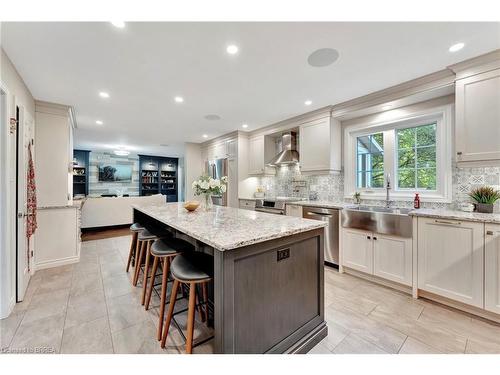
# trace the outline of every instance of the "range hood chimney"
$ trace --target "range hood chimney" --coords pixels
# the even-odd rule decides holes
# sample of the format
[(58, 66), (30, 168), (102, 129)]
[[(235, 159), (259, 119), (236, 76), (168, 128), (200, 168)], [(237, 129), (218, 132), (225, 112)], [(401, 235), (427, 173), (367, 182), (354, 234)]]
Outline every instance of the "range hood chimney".
[(287, 132), (282, 134), (282, 150), (274, 157), (268, 162), (268, 166), (276, 166), (292, 164), (297, 164), (299, 161), (299, 154), (297, 150), (296, 137), (296, 132)]

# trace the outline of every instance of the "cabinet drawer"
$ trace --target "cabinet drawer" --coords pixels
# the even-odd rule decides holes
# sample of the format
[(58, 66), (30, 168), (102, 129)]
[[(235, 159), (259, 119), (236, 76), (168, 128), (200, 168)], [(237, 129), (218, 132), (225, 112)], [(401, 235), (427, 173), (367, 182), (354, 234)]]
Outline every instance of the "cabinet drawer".
[(246, 200), (240, 199), (239, 202), (239, 208), (242, 209), (254, 210), (256, 204), (254, 200)]
[(286, 215), (289, 216), (299, 217), (302, 218), (303, 214), (303, 210), (302, 206), (298, 205), (288, 205), (287, 203), (286, 208)]

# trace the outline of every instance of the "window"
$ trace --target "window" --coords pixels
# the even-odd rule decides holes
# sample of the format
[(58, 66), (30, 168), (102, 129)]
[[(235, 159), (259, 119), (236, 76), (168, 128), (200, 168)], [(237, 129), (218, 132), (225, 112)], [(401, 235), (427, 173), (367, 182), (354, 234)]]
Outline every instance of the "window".
[(384, 178), (384, 169), (383, 136), (382, 132), (363, 136), (357, 138), (357, 188), (379, 188), (383, 186)]
[(401, 189), (436, 190), (436, 123), (396, 130), (397, 158), (397, 187)]
[(441, 106), (413, 112), (409, 109), (391, 112), (351, 120), (344, 128), (344, 190), (345, 198), (351, 198), (355, 192), (360, 193), (362, 199), (381, 200), (386, 198), (386, 176), (390, 176), (390, 200), (412, 200), (417, 191), (423, 200), (429, 202), (451, 202), (452, 196), (452, 122), (453, 104)]

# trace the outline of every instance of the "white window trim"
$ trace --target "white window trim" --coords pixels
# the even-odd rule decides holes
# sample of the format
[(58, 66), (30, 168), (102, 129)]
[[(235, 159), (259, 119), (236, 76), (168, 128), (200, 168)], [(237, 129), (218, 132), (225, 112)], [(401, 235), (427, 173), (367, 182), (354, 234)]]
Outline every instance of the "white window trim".
[[(349, 126), (344, 129), (344, 198), (352, 198), (355, 192), (359, 192), (362, 199), (385, 200), (386, 196), (386, 188), (365, 189), (356, 187), (356, 141), (357, 137), (378, 132), (384, 132), (384, 173), (386, 177), (389, 172), (391, 182), (390, 199), (396, 201), (404, 201), (413, 200), (414, 194), (418, 192), (423, 202), (431, 202), (452, 203), (452, 135), (453, 105), (450, 104), (397, 117), (393, 117), (387, 121), (373, 121)], [(395, 170), (397, 153), (395, 142), (395, 130), (424, 124), (436, 121), (436, 191), (428, 191), (416, 189), (395, 190), (396, 182)]]

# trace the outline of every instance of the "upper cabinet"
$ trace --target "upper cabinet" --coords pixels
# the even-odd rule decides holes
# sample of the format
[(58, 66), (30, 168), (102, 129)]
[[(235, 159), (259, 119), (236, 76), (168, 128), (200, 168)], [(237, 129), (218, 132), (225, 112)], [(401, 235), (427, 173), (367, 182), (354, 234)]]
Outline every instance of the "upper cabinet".
[(468, 61), (451, 67), (457, 73), (456, 88), (456, 127), (455, 134), (457, 163), (470, 162), (500, 161), (500, 53), (486, 55), (487, 61), (484, 57), (476, 63)]
[(329, 115), (324, 117), (318, 118), (301, 123), (299, 130), (299, 137), (300, 168), (302, 173), (326, 174), (331, 173), (340, 172), (341, 168), (341, 123)]
[(249, 162), (248, 169), (248, 175), (275, 175), (275, 169), (266, 165), (267, 161), (271, 159), (276, 153), (275, 149), (274, 144), (271, 139), (267, 139), (265, 135), (260, 135), (249, 138), (248, 149)]

